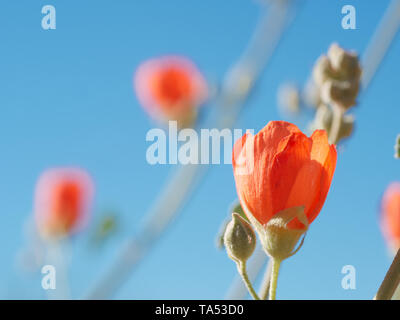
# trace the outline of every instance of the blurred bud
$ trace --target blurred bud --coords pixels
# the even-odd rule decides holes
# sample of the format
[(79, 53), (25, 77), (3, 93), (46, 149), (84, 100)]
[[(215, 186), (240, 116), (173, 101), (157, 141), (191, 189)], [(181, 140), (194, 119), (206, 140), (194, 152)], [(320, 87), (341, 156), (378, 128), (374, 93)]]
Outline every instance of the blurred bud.
[(35, 198), (35, 213), (36, 223), (40, 234), (46, 238), (58, 238), (66, 236), (84, 227), (87, 223), (88, 217), (92, 203), (94, 186), (91, 178), (86, 171), (74, 168), (58, 168), (48, 170), (43, 173), (39, 179), (36, 187)]
[(340, 107), (341, 106), (347, 109), (356, 104), (356, 99), (358, 94), (359, 88), (359, 82), (341, 81), (326, 81), (321, 87), (321, 96), (322, 100), (328, 103), (340, 103)]
[[(322, 129), (326, 130), (328, 135), (330, 134), (333, 118), (333, 113), (331, 108), (325, 104), (321, 104), (319, 108), (317, 109), (315, 117), (309, 128), (311, 132), (318, 129)], [(354, 124), (355, 120), (353, 115), (347, 115), (342, 115), (337, 141), (338, 142), (348, 137), (352, 134), (354, 128)]]
[(296, 115), (299, 113), (300, 109), (300, 94), (299, 90), (296, 86), (289, 84), (285, 84), (279, 88), (278, 95), (278, 104), (282, 111), (289, 114)]
[(327, 56), (321, 56), (317, 61), (314, 67), (313, 74), (314, 80), (318, 88), (319, 86), (321, 99), (326, 103), (337, 105), (345, 109), (347, 109), (355, 105), (360, 86), (361, 69), (358, 57), (355, 53), (344, 50), (336, 44), (332, 44), (328, 51)]
[(395, 158), (399, 159), (400, 157), (400, 133), (397, 137), (395, 147)]
[(388, 246), (390, 250), (394, 253), (400, 248), (400, 182), (395, 182), (390, 184), (384, 193), (381, 203), (380, 225)]
[(338, 143), (341, 139), (342, 140), (349, 137), (353, 133), (354, 127), (354, 123), (355, 121), (354, 116), (350, 115), (343, 115), (340, 128), (339, 130), (338, 139)]
[(228, 224), (224, 236), (224, 244), (227, 251), (228, 256), (236, 262), (240, 262), (244, 263), (253, 253), (255, 249), (256, 245), (256, 236), (250, 224), (237, 213), (232, 213), (232, 220)]
[(177, 56), (166, 56), (146, 61), (140, 65), (135, 74), (134, 84), (137, 96), (142, 105), (153, 118), (162, 122), (167, 122), (170, 120), (176, 120), (180, 128), (192, 126), (196, 120), (197, 112), (197, 107), (201, 105), (206, 100), (208, 93), (207, 84), (203, 76), (194, 64), (186, 58)]
[(347, 51), (343, 50), (338, 44), (335, 43), (331, 45), (328, 51), (328, 57), (335, 76), (340, 80), (346, 80), (359, 79), (361, 75), (361, 68), (359, 64), (359, 60), (357, 54)]

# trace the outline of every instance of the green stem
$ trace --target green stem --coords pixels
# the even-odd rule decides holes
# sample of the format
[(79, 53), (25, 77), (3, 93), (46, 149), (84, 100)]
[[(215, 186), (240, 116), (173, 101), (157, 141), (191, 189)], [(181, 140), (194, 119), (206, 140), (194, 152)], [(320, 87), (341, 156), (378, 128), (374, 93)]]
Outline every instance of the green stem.
[(276, 300), (276, 293), (277, 283), (279, 272), (281, 262), (282, 261), (274, 258), (272, 258), (272, 265), (271, 280), (269, 298), (271, 300)]
[(261, 300), (268, 300), (268, 296), (270, 288), (271, 278), (272, 265), (272, 261), (273, 260), (269, 259), (262, 281), (262, 285), (261, 286), (259, 295)]
[(249, 292), (255, 301), (256, 300), (260, 300), (249, 279), (247, 274), (245, 262), (237, 262), (237, 265), (238, 271), (242, 278)]

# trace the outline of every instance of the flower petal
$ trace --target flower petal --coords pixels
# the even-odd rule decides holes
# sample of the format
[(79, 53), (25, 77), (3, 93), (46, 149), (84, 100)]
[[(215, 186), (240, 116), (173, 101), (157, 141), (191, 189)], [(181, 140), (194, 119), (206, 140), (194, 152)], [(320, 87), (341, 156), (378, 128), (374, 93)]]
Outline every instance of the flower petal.
[(309, 166), (310, 160), (311, 143), (310, 139), (301, 133), (293, 133), (288, 139), (285, 149), (276, 155), (274, 159), (273, 164), (269, 173), (270, 177), (270, 191), (273, 196), (273, 215), (284, 209), (296, 206), (303, 206), (307, 207), (308, 199), (312, 190), (307, 190), (304, 184), (308, 183), (310, 175), (315, 168)]
[(322, 168), (320, 179), (320, 187), (319, 192), (316, 193), (316, 198), (313, 205), (311, 206), (310, 210), (306, 213), (308, 217), (310, 223), (316, 218), (322, 208), (327, 196), (332, 180), (334, 172), (336, 167), (337, 157), (337, 153), (335, 145), (331, 145), (329, 148), (329, 152), (327, 157)]

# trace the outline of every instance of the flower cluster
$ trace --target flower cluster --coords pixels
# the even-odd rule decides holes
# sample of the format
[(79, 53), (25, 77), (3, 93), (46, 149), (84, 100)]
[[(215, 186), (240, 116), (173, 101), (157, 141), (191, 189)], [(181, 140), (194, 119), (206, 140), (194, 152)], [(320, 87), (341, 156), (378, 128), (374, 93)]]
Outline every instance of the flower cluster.
[(313, 74), (315, 89), (318, 92), (317, 107), (315, 118), (311, 126), (314, 129), (325, 129), (328, 133), (331, 142), (336, 144), (341, 140), (350, 136), (353, 130), (354, 124), (354, 116), (346, 114), (346, 111), (356, 104), (356, 100), (360, 89), (361, 69), (358, 57), (355, 53), (346, 51), (334, 43), (329, 49), (327, 55), (322, 55), (317, 61), (314, 67)]

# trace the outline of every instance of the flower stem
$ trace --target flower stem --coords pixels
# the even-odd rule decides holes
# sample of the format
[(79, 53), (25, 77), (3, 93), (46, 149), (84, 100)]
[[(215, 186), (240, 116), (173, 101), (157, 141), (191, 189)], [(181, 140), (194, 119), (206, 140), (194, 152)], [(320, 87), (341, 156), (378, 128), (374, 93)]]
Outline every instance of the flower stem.
[(400, 283), (400, 249), (399, 249), (386, 275), (374, 299), (377, 300), (390, 300), (395, 292)]
[(237, 262), (237, 265), (238, 271), (242, 278), (249, 292), (255, 301), (256, 300), (260, 300), (249, 279), (247, 274), (245, 262)]
[(344, 112), (344, 109), (340, 106), (341, 105), (333, 104), (333, 118), (330, 130), (329, 138), (329, 142), (332, 144), (337, 144), (338, 142), (341, 125)]
[(262, 285), (261, 286), (259, 295), (261, 300), (267, 300), (270, 288), (271, 278), (272, 265), (272, 261), (273, 260), (269, 259), (262, 281)]
[(281, 260), (273, 258), (271, 258), (272, 260), (272, 264), (271, 281), (269, 295), (269, 299), (272, 300), (276, 300), (276, 293), (277, 283), (279, 272), (281, 261)]

